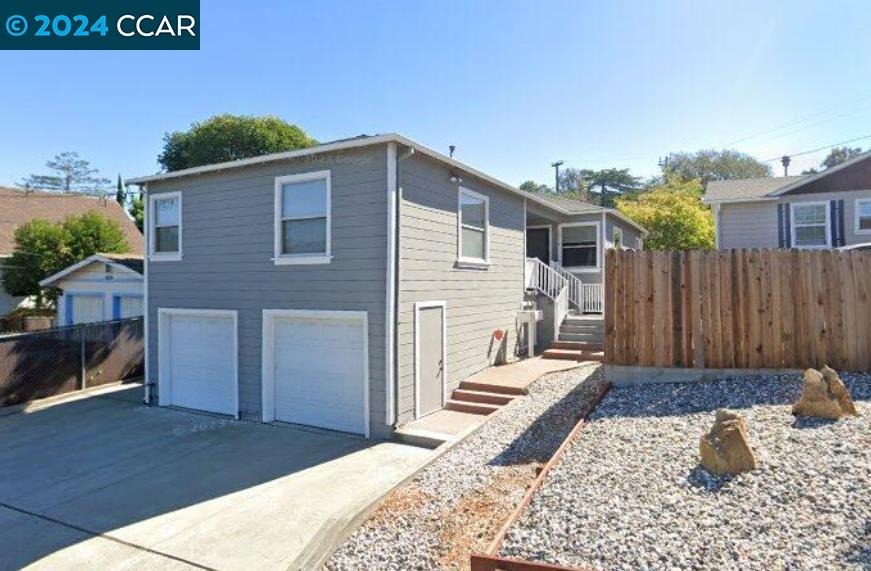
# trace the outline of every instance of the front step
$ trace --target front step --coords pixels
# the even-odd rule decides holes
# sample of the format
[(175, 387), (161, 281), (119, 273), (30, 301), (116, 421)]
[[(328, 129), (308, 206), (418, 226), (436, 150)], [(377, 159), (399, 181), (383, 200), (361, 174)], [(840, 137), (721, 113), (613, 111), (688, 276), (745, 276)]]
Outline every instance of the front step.
[(451, 399), (458, 401), (496, 405), (504, 405), (510, 403), (515, 397), (492, 392), (476, 391), (464, 389), (455, 389), (452, 394)]
[(579, 342), (588, 343), (602, 343), (602, 334), (580, 333), (567, 333), (560, 331), (558, 338), (559, 341)]
[(475, 403), (450, 399), (445, 404), (445, 409), (460, 412), (483, 415), (488, 415), (500, 409), (502, 406), (480, 403)]
[(604, 347), (603, 343), (597, 342), (566, 341), (561, 340), (557, 340), (552, 343), (550, 349), (562, 349), (582, 351), (599, 352), (603, 351)]
[(459, 389), (464, 390), (502, 394), (507, 395), (522, 395), (526, 393), (524, 388), (486, 383), (471, 381), (462, 381), (460, 384)]
[(579, 361), (597, 361), (601, 362), (605, 355), (601, 352), (565, 349), (546, 349), (542, 354), (542, 358), (547, 359), (553, 359)]

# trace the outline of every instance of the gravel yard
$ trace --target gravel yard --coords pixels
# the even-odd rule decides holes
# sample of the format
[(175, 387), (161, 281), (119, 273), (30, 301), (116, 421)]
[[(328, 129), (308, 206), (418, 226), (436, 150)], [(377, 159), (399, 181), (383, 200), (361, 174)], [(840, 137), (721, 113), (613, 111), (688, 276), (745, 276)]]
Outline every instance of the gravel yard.
[(327, 568), (332, 570), (391, 569), (468, 569), (471, 551), (485, 549), (535, 478), (539, 469), (556, 450), (580, 417), (589, 411), (591, 398), (603, 384), (598, 366), (589, 365), (544, 376), (529, 387), (529, 395), (516, 399), (472, 436), (443, 455), (406, 485), (393, 491), (327, 562)]
[[(556, 465), (503, 544), (502, 555), (580, 567), (606, 569), (871, 569), (871, 375), (843, 375), (861, 416), (834, 422), (792, 417), (791, 406), (801, 391), (800, 377), (743, 377), (708, 383), (647, 385), (612, 389), (560, 463)], [(734, 408), (747, 419), (751, 445), (759, 461), (759, 469), (737, 477), (713, 477), (698, 466), (698, 439), (712, 424), (716, 408)]]

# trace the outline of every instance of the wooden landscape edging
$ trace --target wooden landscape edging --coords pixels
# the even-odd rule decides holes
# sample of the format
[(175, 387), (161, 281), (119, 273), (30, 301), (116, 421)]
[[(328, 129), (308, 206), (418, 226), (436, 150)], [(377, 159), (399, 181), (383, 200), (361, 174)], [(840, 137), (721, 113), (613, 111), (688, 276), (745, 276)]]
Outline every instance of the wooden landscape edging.
[(718, 369), (802, 369), (827, 365), (843, 371), (871, 371), (871, 252), (859, 251), (760, 249), (710, 251), (639, 251), (610, 249), (606, 252), (605, 309), (605, 363), (612, 365), (669, 368)]
[(611, 387), (610, 383), (605, 382), (590, 402), (590, 407), (582, 416), (549, 460), (545, 463), (541, 471), (491, 543), (484, 554), (472, 554), (470, 560), (470, 571), (585, 571), (578, 568), (563, 566), (541, 562), (507, 558), (498, 556), (499, 551), (506, 535), (511, 527), (519, 518), (543, 483), (553, 466), (558, 462), (586, 424), (586, 420), (589, 416), (598, 406)]

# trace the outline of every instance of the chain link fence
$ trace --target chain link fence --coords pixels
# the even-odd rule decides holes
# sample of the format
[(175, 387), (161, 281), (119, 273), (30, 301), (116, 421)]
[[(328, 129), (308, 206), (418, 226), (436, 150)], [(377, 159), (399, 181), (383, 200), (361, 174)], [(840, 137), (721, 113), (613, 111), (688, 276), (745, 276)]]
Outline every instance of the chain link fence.
[(15, 335), (0, 336), (0, 406), (7, 406), (138, 377), (144, 373), (144, 319), (140, 317), (104, 322), (83, 324)]

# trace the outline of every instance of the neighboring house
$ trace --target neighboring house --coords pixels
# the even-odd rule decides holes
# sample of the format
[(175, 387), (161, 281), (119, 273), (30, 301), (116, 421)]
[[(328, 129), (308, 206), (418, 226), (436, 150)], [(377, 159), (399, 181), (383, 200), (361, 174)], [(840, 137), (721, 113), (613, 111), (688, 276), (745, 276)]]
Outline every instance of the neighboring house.
[(865, 153), (815, 175), (749, 179), (709, 182), (703, 201), (712, 206), (715, 221), (717, 245), (721, 249), (744, 248), (831, 248), (871, 241), (871, 153)]
[[(399, 135), (391, 134), (339, 141), (305, 149), (133, 179), (146, 192), (146, 363), (149, 394), (156, 392), (158, 403), (269, 421), (277, 420), (388, 438), (394, 427), (442, 408), (462, 380), (496, 362), (501, 354), (518, 355), (521, 345), (516, 321), (530, 283), (526, 255), (561, 261), (590, 284), (571, 300), (576, 308), (585, 304), (577, 295), (601, 296), (603, 249), (616, 241), (633, 246), (643, 230), (614, 211), (524, 192)], [(566, 312), (554, 311), (558, 323)], [(500, 343), (496, 330), (507, 333)]]
[(57, 299), (57, 325), (70, 325), (113, 320), (143, 315), (143, 271), (144, 263), (142, 255), (97, 253), (41, 281), (40, 286), (61, 289)]
[(65, 194), (0, 187), (0, 317), (26, 302), (25, 298), (9, 296), (2, 286), (2, 268), (15, 249), (14, 232), (16, 228), (34, 219), (43, 219), (53, 222), (59, 222), (70, 216), (80, 215), (93, 211), (117, 222), (126, 236), (131, 252), (140, 253), (144, 252), (144, 241), (142, 235), (122, 207), (114, 200), (75, 194)]

